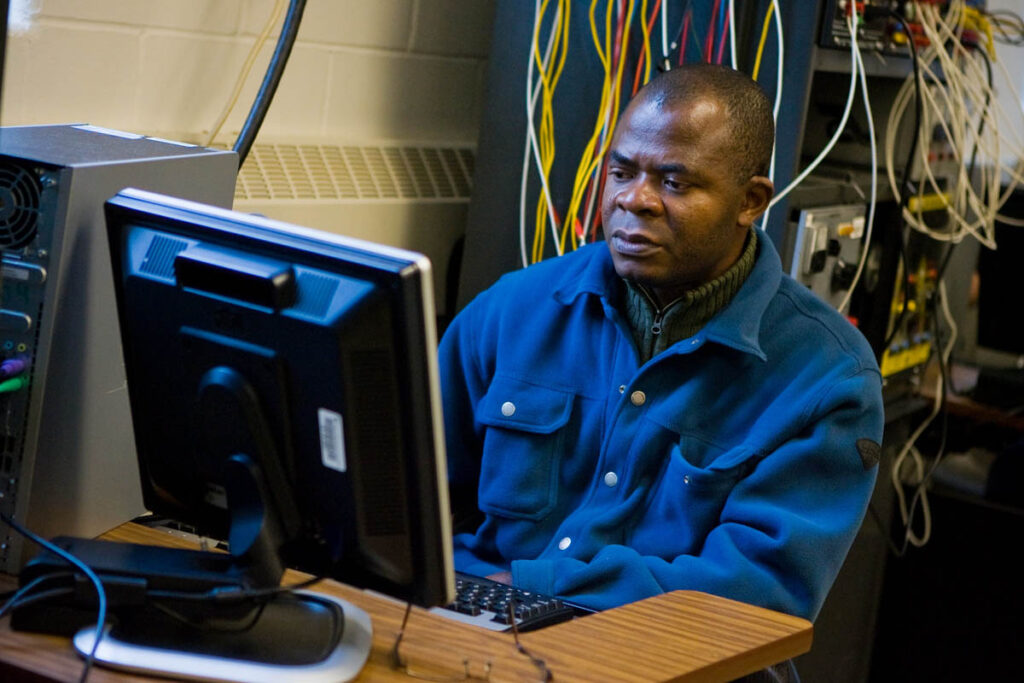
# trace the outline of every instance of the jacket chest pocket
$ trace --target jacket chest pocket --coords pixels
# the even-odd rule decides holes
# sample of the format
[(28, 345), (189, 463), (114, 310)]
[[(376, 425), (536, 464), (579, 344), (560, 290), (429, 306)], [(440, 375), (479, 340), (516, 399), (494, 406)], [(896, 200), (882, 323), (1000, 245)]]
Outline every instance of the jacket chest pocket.
[(513, 518), (539, 520), (552, 510), (557, 501), (559, 461), (567, 443), (566, 426), (572, 414), (573, 393), (530, 384), (510, 378), (498, 376), (494, 380), (477, 407), (476, 418), (485, 428), (478, 501), (482, 512)]

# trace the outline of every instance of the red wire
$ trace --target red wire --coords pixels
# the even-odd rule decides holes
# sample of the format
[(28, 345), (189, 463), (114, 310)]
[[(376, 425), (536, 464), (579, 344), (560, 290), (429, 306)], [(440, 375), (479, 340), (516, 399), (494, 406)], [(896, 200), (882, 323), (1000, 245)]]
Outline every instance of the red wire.
[(688, 8), (684, 16), (683, 28), (680, 47), (678, 64), (682, 65), (684, 62), (685, 53), (687, 48), (687, 41), (689, 30), (691, 15), (690, 9)]
[[(641, 50), (637, 65), (632, 92), (634, 96), (639, 88), (640, 76), (644, 62), (643, 57), (643, 51)], [(647, 27), (648, 35), (652, 31), (662, 0), (657, 0), (655, 5), (650, 15), (650, 18)]]
[(714, 27), (720, 3), (720, 0), (715, 0), (712, 11), (705, 46), (705, 61), (710, 64), (712, 61), (714, 38)]
[[(611, 70), (614, 74), (618, 66), (619, 58), (624, 59), (626, 55), (622, 55), (622, 40), (624, 31), (625, 15), (625, 0), (619, 0), (618, 5), (619, 10), (616, 28), (615, 42)], [(592, 198), (594, 189), (594, 179), (592, 175), (588, 182), (588, 188), (586, 198), (583, 207), (589, 206), (590, 200)], [(584, 227), (578, 216), (573, 227), (577, 236), (580, 237), (584, 234)], [(620, 89), (626, 71), (623, 68), (619, 83)], [(594, 140), (594, 146), (600, 145), (600, 139)]]
[(725, 13), (725, 20), (722, 32), (719, 41), (719, 46), (716, 60), (717, 64), (722, 65), (724, 49), (726, 42), (729, 25), (731, 18), (727, 6)]
[[(602, 163), (599, 179), (598, 192), (599, 202), (603, 196), (603, 192), (606, 180), (608, 159), (606, 157)], [(602, 215), (601, 208), (599, 203), (598, 209), (595, 214), (591, 231), (591, 241), (595, 241), (598, 230), (602, 224)]]

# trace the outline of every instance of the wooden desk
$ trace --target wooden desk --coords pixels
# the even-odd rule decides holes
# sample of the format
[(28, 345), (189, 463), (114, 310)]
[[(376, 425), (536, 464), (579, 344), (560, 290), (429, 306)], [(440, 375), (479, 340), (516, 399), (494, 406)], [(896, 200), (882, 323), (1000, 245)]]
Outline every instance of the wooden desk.
[[(677, 591), (519, 636), (525, 647), (546, 662), (556, 681), (727, 681), (809, 651), (813, 626), (806, 620), (698, 592)], [(469, 658), (471, 674), (481, 675), (485, 661), (492, 662), (491, 680), (537, 680), (537, 668), (515, 649), (511, 635), (478, 629), (414, 608), (403, 639), (402, 652), (410, 667), (443, 675), (458, 675), (463, 658)], [(8, 619), (0, 625), (0, 681), (76, 681), (83, 665), (65, 638), (10, 631)], [(404, 611), (404, 604), (327, 580), (316, 589), (340, 597), (366, 610), (373, 619), (373, 649), (358, 681), (415, 681), (389, 666), (389, 657)], [(129, 523), (104, 535), (104, 539), (192, 548), (192, 542)], [(94, 682), (153, 680), (95, 668), (88, 679)], [(284, 582), (297, 582), (305, 576), (289, 570)]]
[[(974, 388), (978, 380), (979, 368), (954, 363), (950, 368), (949, 381), (961, 394), (954, 393), (952, 387), (946, 386), (946, 405), (950, 415), (966, 418), (977, 424), (987, 424), (1024, 433), (1024, 416), (1013, 414), (999, 408), (978, 402), (963, 394)], [(938, 363), (932, 363), (926, 372), (921, 391), (922, 396), (933, 401), (935, 396), (936, 379), (938, 374)]]

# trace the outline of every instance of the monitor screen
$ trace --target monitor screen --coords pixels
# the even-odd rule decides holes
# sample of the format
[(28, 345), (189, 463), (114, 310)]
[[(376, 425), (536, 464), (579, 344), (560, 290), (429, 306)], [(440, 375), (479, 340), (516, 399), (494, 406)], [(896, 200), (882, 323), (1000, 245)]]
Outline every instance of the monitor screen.
[(125, 190), (106, 203), (106, 211), (129, 394), (145, 504), (150, 511), (196, 527), (202, 534), (229, 539), (232, 553), (258, 582), (275, 583), (274, 561), (428, 606), (451, 600), (453, 579), (430, 265), (421, 255), (137, 190)]
[[(998, 365), (1020, 368), (1024, 362), (1024, 325), (1015, 303), (1020, 286), (1021, 256), (1024, 252), (1024, 228), (996, 220), (995, 227), (995, 238), (998, 249), (992, 250), (982, 247), (979, 254), (978, 265), (977, 333), (978, 361), (986, 365)], [(1024, 192), (1018, 191), (1012, 194), (1000, 210), (1001, 214), (1017, 220), (1024, 218)]]

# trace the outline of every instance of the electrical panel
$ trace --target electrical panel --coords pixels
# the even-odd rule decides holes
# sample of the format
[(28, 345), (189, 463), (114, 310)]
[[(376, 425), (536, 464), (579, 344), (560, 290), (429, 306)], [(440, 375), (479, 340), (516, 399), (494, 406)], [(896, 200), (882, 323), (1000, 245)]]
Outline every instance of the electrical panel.
[[(237, 154), (84, 125), (0, 127), (0, 391), (0, 509), (44, 537), (59, 535), (94, 536), (143, 512), (103, 211), (104, 201), (126, 187), (136, 187), (230, 208), (237, 169)], [(28, 557), (28, 548), (12, 530), (0, 525), (0, 571), (15, 573)], [(132, 387), (132, 391), (160, 391), (160, 387)]]
[(905, 244), (906, 262), (910, 266), (905, 273), (904, 259), (897, 261), (886, 330), (887, 345), (882, 351), (879, 363), (882, 376), (887, 378), (910, 369), (924, 365), (929, 359), (934, 347), (934, 299), (938, 285), (938, 266), (940, 254), (937, 243), (912, 233)]
[(852, 286), (860, 258), (866, 220), (864, 203), (806, 208), (799, 211), (795, 232), (795, 244), (790, 271), (792, 277), (805, 285), (825, 301), (838, 308)]
[[(912, 3), (895, 0), (867, 0), (866, 2), (856, 1), (857, 8), (866, 13), (858, 23), (857, 30), (858, 45), (863, 49), (868, 49), (907, 56), (906, 46), (908, 41), (904, 27), (901, 22), (886, 13), (891, 10), (907, 16), (905, 6)], [(847, 19), (853, 0), (827, 0), (825, 7), (819, 44), (823, 47), (849, 50), (851, 40)], [(914, 23), (908, 21), (913, 32)]]
[[(931, 44), (919, 22), (915, 20), (915, 2), (906, 0), (826, 0), (819, 43), (822, 47), (848, 50), (850, 45), (850, 34), (847, 19), (851, 10), (851, 6), (855, 4), (860, 16), (857, 27), (857, 42), (862, 49), (908, 57), (908, 45), (912, 39), (915, 46), (922, 49)], [(965, 45), (972, 46), (984, 40), (984, 29), (976, 19), (976, 15), (968, 15), (966, 19), (961, 38)], [(983, 9), (986, 3), (982, 0), (969, 0), (963, 4), (971, 11)], [(917, 0), (921, 3), (943, 6), (949, 4), (941, 0)], [(894, 15), (904, 17), (903, 22)]]

